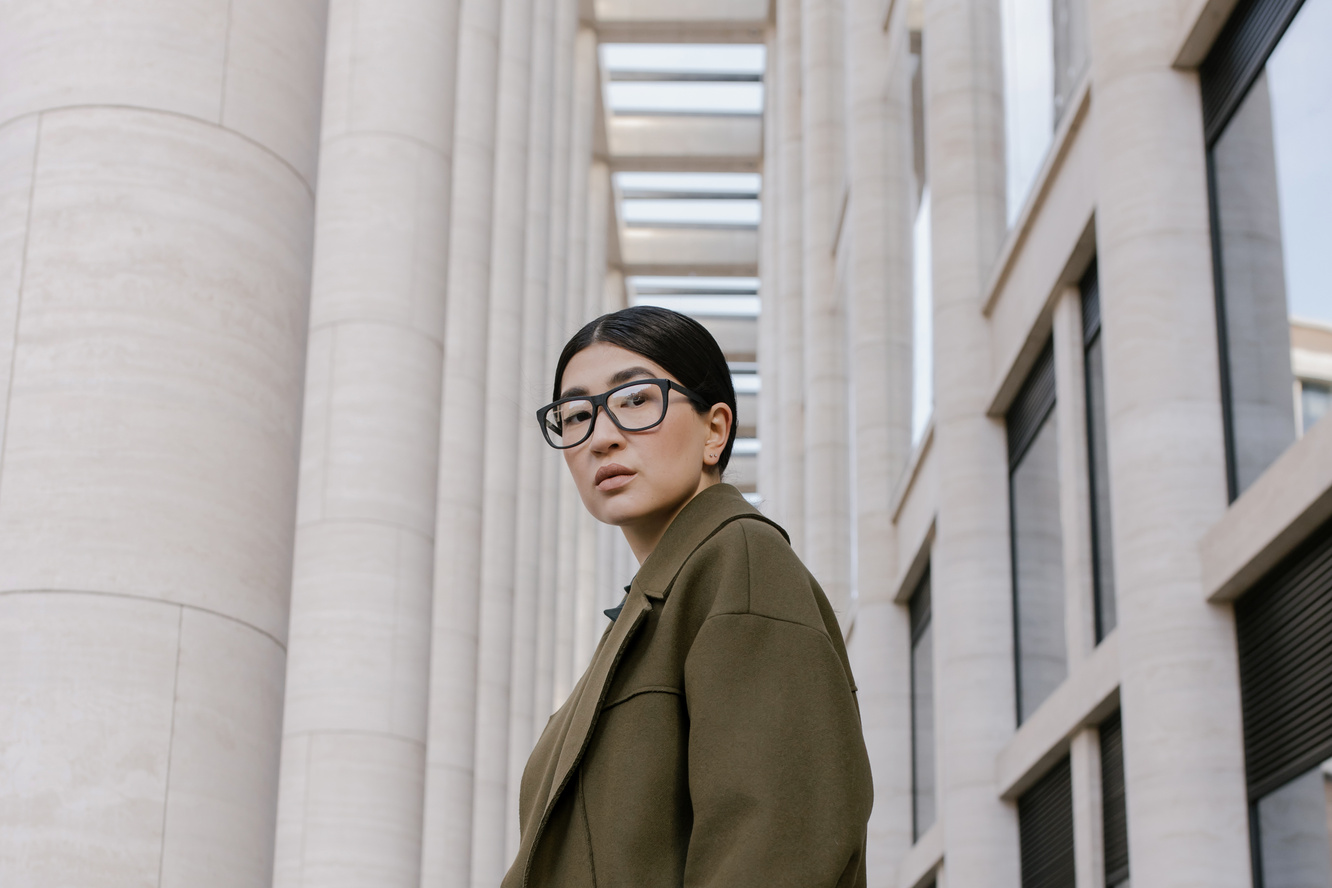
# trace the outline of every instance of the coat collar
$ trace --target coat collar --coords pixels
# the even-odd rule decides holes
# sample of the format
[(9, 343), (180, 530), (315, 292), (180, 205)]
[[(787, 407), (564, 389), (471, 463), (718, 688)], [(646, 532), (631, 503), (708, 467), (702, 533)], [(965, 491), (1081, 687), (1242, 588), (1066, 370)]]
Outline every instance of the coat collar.
[(789, 540), (785, 531), (749, 504), (734, 486), (722, 483), (710, 486), (691, 499), (673, 521), (632, 582), (622, 610), (609, 629), (604, 641), (599, 645), (582, 683), (558, 757), (556, 770), (546, 805), (543, 823), (584, 753), (617, 667), (631, 640), (656, 601), (664, 601), (674, 579), (694, 551), (721, 528), (738, 518), (753, 518), (773, 525)]
[(739, 518), (751, 517), (773, 525), (789, 541), (789, 537), (781, 527), (763, 515), (747, 501), (737, 488), (729, 484), (719, 483), (706, 488), (693, 497), (675, 518), (652, 553), (642, 565), (631, 586), (631, 590), (640, 589), (649, 599), (664, 600), (672, 583), (687, 559), (695, 550), (724, 526)]

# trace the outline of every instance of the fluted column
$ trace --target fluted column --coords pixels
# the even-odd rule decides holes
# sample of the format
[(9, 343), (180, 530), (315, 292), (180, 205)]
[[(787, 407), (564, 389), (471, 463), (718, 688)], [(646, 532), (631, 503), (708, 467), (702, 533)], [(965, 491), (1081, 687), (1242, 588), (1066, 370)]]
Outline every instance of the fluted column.
[(323, 1), (63, 4), (13, 0), (0, 13), (0, 369), (0, 750), (0, 884), (20, 886), (264, 886), (271, 878), (302, 388), (306, 341), (326, 8)]
[(486, 360), (484, 422), (484, 477), (474, 792), (473, 796), (472, 885), (476, 888), (498, 884), (509, 865), (505, 844), (508, 795), (511, 662), (514, 624), (515, 542), (520, 450), (519, 445), (523, 344), (523, 317), (526, 265), (528, 141), (533, 37), (533, 0), (504, 0), (501, 19), (490, 265), (488, 345)]
[(859, 687), (866, 742), (874, 772), (875, 803), (869, 827), (869, 877), (872, 885), (895, 886), (899, 860), (912, 843), (912, 753), (910, 691), (910, 629), (907, 611), (893, 601), (893, 579), (899, 574), (891, 509), (892, 495), (910, 451), (912, 339), (910, 55), (905, 3), (897, 3), (886, 33), (882, 27), (883, 6), (876, 0), (853, 0), (848, 4), (846, 79), (850, 200), (844, 237), (848, 238), (848, 335), (851, 347), (850, 402), (854, 404), (857, 583), (859, 602), (850, 653)]
[(536, 698), (537, 653), (542, 584), (540, 569), (543, 504), (542, 470), (546, 448), (531, 417), (536, 407), (548, 401), (545, 347), (551, 294), (548, 285), (550, 222), (552, 108), (555, 37), (553, 15), (557, 0), (534, 0), (527, 165), (527, 200), (523, 294), (521, 377), (513, 395), (520, 408), (520, 419), (515, 430), (518, 444), (518, 508), (514, 535), (515, 575), (505, 839), (505, 862), (517, 854), (519, 834), (519, 788), (524, 765), (535, 741), (534, 718), (540, 708)]
[(801, 124), (803, 128), (803, 332), (805, 395), (804, 420), (805, 558), (841, 619), (847, 619), (850, 602), (850, 522), (845, 299), (834, 274), (834, 240), (842, 190), (842, 153), (837, 105), (842, 100), (840, 44), (841, 6), (824, 0), (802, 0), (800, 50), (802, 77)]
[[(549, 395), (550, 380), (560, 352), (568, 336), (565, 310), (569, 253), (568, 205), (570, 196), (568, 170), (571, 149), (574, 51), (578, 32), (578, 0), (556, 0), (554, 32), (552, 123), (548, 297), (544, 368), (541, 380), (543, 393)], [(563, 697), (557, 698), (555, 674), (558, 629), (561, 619), (559, 591), (562, 503), (566, 495), (567, 472), (559, 455), (547, 447), (542, 458), (542, 507), (536, 664), (535, 708), (533, 715), (533, 736), (538, 735)]]
[(760, 380), (757, 431), (762, 446), (758, 456), (758, 491), (764, 501), (764, 507), (776, 518), (780, 505), (781, 452), (785, 444), (785, 431), (781, 418), (781, 388), (778, 381), (781, 358), (780, 328), (778, 322), (778, 294), (780, 245), (778, 221), (781, 192), (777, 182), (779, 146), (778, 108), (779, 104), (777, 32), (775, 25), (769, 25), (766, 33), (765, 52), (762, 174), (760, 198), (761, 214), (759, 227), (760, 243), (759, 276), (760, 314), (758, 322), (757, 360)]
[(415, 888), (419, 880), (436, 479), (444, 328), (445, 252), (436, 245), (447, 243), (456, 9), (449, 4), (399, 0), (372, 5), (340, 0), (330, 10), (327, 68), (296, 541), (274, 885), (349, 884), (358, 879)]
[(428, 735), (421, 881), (424, 888), (452, 888), (469, 883), (472, 867), (479, 621), (484, 503), (485, 430), (488, 338), (488, 301), (482, 294), (490, 294), (498, 84), (499, 33), (502, 4), (487, 0), (462, 0), (458, 32), (458, 71), (453, 140), (454, 170), (451, 207), (436, 533)]
[(1204, 598), (1197, 541), (1226, 510), (1227, 498), (1201, 103), (1197, 74), (1173, 69), (1169, 32), (1184, 5), (1176, 0), (1093, 0), (1090, 7), (1098, 165), (1097, 231), (1109, 442), (1109, 453), (1130, 855), (1134, 886), (1248, 886), (1251, 879), (1247, 835), (1244, 756), (1232, 609), (1209, 605)]
[(805, 495), (806, 437), (804, 355), (803, 351), (804, 217), (801, 37), (801, 0), (777, 0), (778, 102), (779, 153), (776, 174), (779, 180), (778, 253), (776, 305), (780, 360), (774, 382), (779, 386), (784, 441), (779, 454), (779, 485), (775, 514), (788, 532), (794, 551), (805, 557)]
[(926, 149), (931, 182), (936, 395), (933, 455), (937, 462), (939, 502), (932, 566), (932, 587), (941, 817), (950, 885), (1013, 888), (1019, 884), (1018, 838), (1015, 811), (999, 799), (995, 778), (995, 757), (1013, 735), (1015, 724), (1013, 640), (1009, 555), (1006, 448), (1003, 422), (986, 416), (992, 373), (989, 333), (981, 309), (984, 288), (1005, 233), (1003, 99), (998, 5), (990, 0), (925, 0)]

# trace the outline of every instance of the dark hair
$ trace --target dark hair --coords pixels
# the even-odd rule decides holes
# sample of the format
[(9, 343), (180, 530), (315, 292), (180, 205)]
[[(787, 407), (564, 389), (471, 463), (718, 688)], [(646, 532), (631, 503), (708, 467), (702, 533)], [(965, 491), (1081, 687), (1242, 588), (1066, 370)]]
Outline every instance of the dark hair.
[(553, 400), (559, 400), (563, 373), (573, 356), (591, 344), (601, 342), (620, 347), (643, 356), (659, 365), (703, 399), (709, 407), (694, 406), (699, 414), (721, 402), (730, 408), (732, 419), (728, 440), (717, 463), (718, 473), (723, 472), (728, 464), (736, 436), (737, 424), (737, 404), (729, 368), (722, 350), (707, 329), (694, 319), (674, 311), (654, 306), (634, 306), (601, 316), (585, 325), (567, 343), (558, 360), (554, 375)]

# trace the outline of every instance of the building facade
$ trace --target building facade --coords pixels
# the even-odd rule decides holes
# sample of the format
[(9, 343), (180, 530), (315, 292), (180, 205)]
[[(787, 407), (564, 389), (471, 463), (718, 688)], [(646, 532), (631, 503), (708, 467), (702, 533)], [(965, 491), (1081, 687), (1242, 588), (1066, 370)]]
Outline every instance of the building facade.
[(695, 313), (721, 341), (738, 387), (740, 440), (729, 478), (782, 525), (831, 598), (849, 643), (875, 779), (869, 874), (872, 886), (1230, 886), (1332, 888), (1332, 424), (1332, 293), (1317, 263), (1332, 240), (1331, 0), (207, 0), (53, 4), (20, 0), (0, 6), (0, 884), (19, 886), (484, 886), (497, 884), (516, 848), (518, 778), (535, 737), (575, 682), (635, 565), (619, 534), (592, 521), (532, 421), (562, 344), (584, 321), (625, 304), (658, 303)]

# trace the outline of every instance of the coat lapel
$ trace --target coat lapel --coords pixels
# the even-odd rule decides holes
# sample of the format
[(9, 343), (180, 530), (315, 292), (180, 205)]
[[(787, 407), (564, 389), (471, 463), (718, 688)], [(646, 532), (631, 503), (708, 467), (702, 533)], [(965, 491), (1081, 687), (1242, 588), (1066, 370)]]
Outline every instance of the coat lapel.
[(545, 806), (545, 815), (559, 796), (584, 753), (617, 667), (627, 647), (656, 601), (664, 601), (675, 577), (688, 558), (705, 540), (730, 521), (747, 516), (773, 524), (785, 536), (785, 531), (748, 504), (738, 490), (728, 484), (717, 484), (698, 494), (674, 520), (661, 541), (635, 577), (623, 608), (589, 666), (570, 717), (558, 755), (556, 768)]
[(651, 609), (651, 602), (637, 584), (633, 585), (622, 610), (589, 667), (584, 686), (571, 714), (568, 729), (562, 744), (546, 805), (548, 810), (561, 792), (586, 747), (617, 665), (634, 634)]

